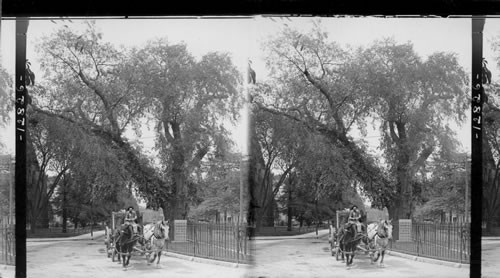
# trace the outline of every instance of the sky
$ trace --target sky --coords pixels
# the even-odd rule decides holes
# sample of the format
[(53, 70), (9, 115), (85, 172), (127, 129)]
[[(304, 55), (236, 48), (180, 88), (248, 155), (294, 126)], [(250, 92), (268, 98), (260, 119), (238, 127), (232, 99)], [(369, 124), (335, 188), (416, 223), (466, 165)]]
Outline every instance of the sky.
[[(251, 58), (253, 67), (257, 74), (257, 82), (265, 80), (268, 73), (265, 66), (264, 56), (261, 50), (262, 42), (280, 30), (286, 25), (305, 31), (312, 29), (311, 18), (272, 18), (255, 17), (250, 18), (192, 19), (111, 19), (97, 20), (98, 27), (103, 33), (103, 39), (116, 45), (131, 46), (141, 46), (151, 39), (159, 37), (166, 37), (173, 43), (184, 41), (193, 55), (200, 57), (210, 51), (222, 51), (231, 53), (234, 63), (243, 73), (246, 66), (247, 60)], [(414, 19), (378, 18), (322, 18), (321, 23), (325, 31), (329, 32), (329, 38), (345, 46), (367, 46), (377, 39), (392, 37), (399, 42), (411, 41), (417, 53), (424, 58), (436, 51), (456, 52), (462, 65), (469, 73), (471, 66), (471, 19), (454, 19), (418, 18)], [(69, 28), (81, 28), (81, 20), (63, 21), (31, 20), (28, 30), (28, 41), (27, 58), (31, 61), (34, 72), (40, 72), (35, 44), (42, 37), (65, 25)], [(2, 23), (1, 44), (3, 66), (10, 72), (14, 71), (15, 46), (14, 41), (14, 21), (5, 19)], [(246, 134), (246, 122), (244, 118), (240, 123), (231, 129), (238, 148), (244, 149)], [(455, 127), (464, 149), (470, 152), (470, 123), (466, 123), (460, 127)], [(488, 38), (500, 33), (500, 26), (492, 19), (487, 21), (485, 28), (485, 43)], [(378, 138), (376, 131), (372, 131), (366, 139), (369, 143), (371, 149), (375, 150), (378, 144)], [(152, 146), (154, 135), (145, 133), (143, 141), (146, 146)], [(7, 145), (9, 149), (14, 150), (14, 140), (8, 140)], [(493, 62), (492, 54), (485, 51), (485, 57)], [(489, 63), (494, 76), (499, 76), (498, 70), (494, 71)], [(7, 132), (12, 132), (9, 138), (13, 138), (14, 129), (10, 128)]]

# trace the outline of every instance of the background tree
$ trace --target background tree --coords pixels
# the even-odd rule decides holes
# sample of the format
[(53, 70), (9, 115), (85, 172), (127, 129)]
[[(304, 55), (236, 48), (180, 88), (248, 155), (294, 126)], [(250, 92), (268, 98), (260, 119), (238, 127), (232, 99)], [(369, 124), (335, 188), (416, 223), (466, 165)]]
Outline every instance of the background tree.
[[(465, 160), (466, 158), (463, 153), (451, 153), (445, 161), (437, 157), (425, 168), (431, 168), (425, 171), (416, 182), (419, 184), (422, 191), (420, 194), (420, 200), (416, 200), (417, 207), (414, 214), (415, 218), (422, 220), (429, 219), (436, 221), (445, 222), (452, 221), (453, 214), (464, 217), (466, 200), (470, 200), (470, 190), (468, 193), (468, 198), (465, 197), (465, 187), (470, 186), (467, 181), (470, 177), (470, 167)], [(431, 174), (429, 178), (422, 179), (427, 173)], [(467, 204), (470, 213), (470, 202)], [(446, 214), (449, 214), (449, 219), (446, 219)]]
[[(266, 45), (268, 66), (271, 72), (271, 80), (268, 85), (259, 87), (254, 93), (254, 99), (259, 108), (271, 113), (282, 115), (302, 124), (312, 132), (321, 135), (339, 149), (344, 149), (340, 153), (354, 175), (359, 180), (365, 185), (370, 186), (377, 192), (393, 185), (383, 171), (367, 153), (363, 147), (356, 144), (350, 135), (352, 128), (359, 127), (364, 135), (366, 124), (365, 120), (368, 113), (369, 104), (358, 79), (359, 70), (351, 65), (351, 60), (355, 57), (335, 43), (328, 41), (328, 35), (317, 26), (306, 35), (290, 29), (286, 29), (279, 35), (269, 41)], [(373, 204), (381, 204), (383, 200), (383, 194), (372, 194)]]
[[(11, 93), (8, 92), (11, 91), (12, 81), (5, 69), (0, 66), (0, 128), (4, 128), (8, 122), (10, 118), (10, 111), (14, 111), (14, 104), (12, 100)], [(9, 183), (14, 182), (9, 173), (2, 173), (0, 176), (0, 207), (1, 215), (8, 215), (9, 209)], [(4, 140), (8, 139), (6, 138), (5, 134), (0, 134), (0, 154), (6, 154), (7, 152)]]
[(42, 56), (41, 66), (45, 74), (40, 83), (32, 90), (34, 101), (31, 109), (54, 119), (59, 118), (78, 129), (89, 138), (100, 142), (101, 146), (106, 146), (118, 159), (123, 167), (140, 190), (164, 197), (169, 196), (169, 186), (150, 164), (149, 160), (142, 155), (139, 148), (133, 144), (124, 136), (124, 132), (128, 129), (140, 130), (140, 119), (150, 101), (141, 94), (137, 93), (132, 74), (123, 61), (127, 59), (126, 50), (119, 51), (110, 44), (102, 42), (102, 34), (97, 31), (93, 22), (87, 22), (87, 28), (83, 32), (77, 33), (64, 28), (49, 36), (42, 39), (37, 48)]
[[(254, 100), (260, 108), (271, 113), (282, 115), (303, 124), (311, 131), (322, 135), (338, 148), (356, 180), (361, 182), (363, 190), (375, 206), (388, 208), (392, 219), (411, 217), (414, 172), (422, 166), (432, 152), (445, 147), (440, 142), (452, 133), (447, 120), (453, 117), (461, 121), (466, 105), (465, 84), (467, 80), (454, 55), (443, 53), (432, 54), (425, 62), (414, 52), (410, 44), (398, 44), (390, 40), (375, 42), (370, 48), (354, 50), (342, 48), (337, 44), (328, 40), (328, 35), (317, 26), (306, 35), (290, 29), (286, 29), (266, 44), (268, 66), (271, 72), (271, 80), (267, 87), (261, 86), (254, 93)], [(370, 121), (379, 122), (382, 135), (382, 148), (388, 168), (383, 167), (368, 153), (366, 149), (351, 137), (354, 128), (358, 128), (362, 135), (366, 135), (366, 126)]]
[[(11, 78), (4, 68), (0, 66), (0, 127), (5, 127), (10, 118), (9, 112), (14, 110), (14, 105), (12, 95), (9, 91), (10, 91), (13, 83)], [(0, 152), (6, 147), (2, 141), (6, 139), (3, 134), (0, 138)]]
[(425, 163), (432, 154), (437, 152), (446, 153), (451, 151), (448, 141), (457, 136), (450, 127), (450, 121), (460, 122), (464, 120), (468, 105), (467, 100), (467, 75), (458, 63), (456, 55), (449, 53), (434, 53), (424, 60), (414, 51), (412, 43), (400, 44), (391, 39), (386, 39), (376, 42), (367, 49), (359, 50), (354, 64), (361, 68), (359, 78), (365, 81), (361, 83), (371, 104), (370, 109), (371, 115), (380, 121), (381, 141), (380, 145), (392, 176), (396, 182), (395, 192), (387, 192), (390, 197), (390, 201), (384, 204), (389, 210), (389, 214), (395, 218), (410, 218), (414, 205), (412, 201), (415, 193), (415, 174)]
[[(133, 51), (131, 62), (128, 66), (135, 71), (135, 83), (144, 97), (153, 100), (148, 110), (154, 119), (156, 125), (157, 143), (166, 182), (171, 185), (172, 198), (168, 200), (159, 200), (159, 204), (165, 213), (169, 213), (168, 217), (172, 219), (186, 219), (189, 205), (189, 184), (194, 184), (190, 178), (191, 174), (199, 167), (202, 160), (210, 151), (221, 152), (230, 145), (229, 133), (223, 126), (223, 120), (236, 120), (240, 99), (237, 88), (239, 82), (239, 75), (228, 54), (222, 53), (209, 53), (197, 60), (188, 52), (186, 44), (169, 44), (166, 39), (158, 39), (149, 42), (145, 47)], [(152, 196), (143, 192), (147, 200)]]
[[(149, 207), (162, 208), (166, 219), (182, 219), (187, 217), (188, 207), (196, 202), (196, 171), (208, 154), (221, 152), (232, 147), (223, 121), (236, 118), (239, 105), (237, 90), (239, 75), (227, 54), (210, 53), (198, 59), (191, 56), (184, 44), (170, 45), (164, 40), (156, 40), (139, 49), (117, 49), (105, 41), (93, 22), (87, 22), (85, 31), (76, 32), (63, 28), (51, 35), (42, 39), (38, 48), (42, 57), (41, 64), (45, 75), (33, 90), (34, 98), (32, 109), (53, 119), (60, 119), (81, 132), (83, 138), (90, 140), (89, 148), (94, 148), (98, 153), (88, 152), (81, 161), (95, 158), (100, 168), (90, 169), (82, 164), (82, 171), (76, 167), (71, 169), (71, 179), (82, 179), (94, 192), (95, 186), (111, 186), (110, 192), (117, 192), (113, 186), (123, 186), (130, 183), (112, 182), (112, 180), (131, 181), (138, 194), (146, 200)], [(157, 133), (157, 147), (161, 167), (153, 167), (152, 159), (145, 156), (140, 146), (127, 139), (127, 132), (133, 130), (139, 136), (142, 124), (147, 121), (154, 122)], [(79, 197), (87, 196), (87, 191), (81, 191)], [(107, 165), (112, 165), (113, 169), (108, 169)], [(69, 196), (66, 191), (64, 201)]]
[[(497, 227), (500, 223), (500, 148), (498, 140), (500, 137), (500, 101), (499, 103), (500, 87), (494, 74), (494, 69), (492, 72), (492, 83), (484, 86), (485, 90), (483, 108), (483, 142), (482, 146), (483, 156), (483, 187), (482, 208), (483, 222), (486, 226), (486, 233), (493, 233), (492, 227)], [(500, 36), (496, 36), (492, 41), (492, 48), (495, 53), (500, 53)], [(500, 54), (495, 57), (497, 69), (500, 67)]]
[[(29, 131), (30, 150), (35, 154), (34, 160), (39, 166), (36, 177), (32, 177), (32, 182), (28, 183), (28, 208), (31, 224), (32, 233), (39, 218), (45, 219), (44, 226), (48, 225), (47, 213), (51, 208), (50, 203), (55, 195), (62, 191), (64, 195), (63, 201), (67, 201), (68, 189), (76, 190), (78, 199), (77, 204), (92, 207), (93, 202), (114, 194), (116, 190), (116, 184), (125, 183), (128, 176), (122, 164), (113, 149), (108, 146), (98, 137), (90, 136), (64, 120), (48, 116), (42, 113), (34, 113), (30, 119), (31, 127)], [(60, 202), (63, 211), (71, 202)], [(68, 183), (76, 184), (76, 187), (69, 187)], [(81, 191), (78, 186), (83, 187), (85, 191)], [(83, 210), (80, 206), (77, 210)], [(70, 182), (70, 178), (75, 179)]]
[(322, 136), (315, 134), (311, 134), (307, 137), (306, 144), (303, 146), (304, 152), (297, 160), (297, 165), (293, 174), (293, 178), (292, 183), (288, 182), (286, 187), (288, 195), (291, 193), (292, 198), (286, 198), (288, 202), (288, 206), (291, 206), (295, 212), (295, 218), (301, 222), (305, 221), (308, 223), (319, 223), (334, 218), (337, 210), (341, 210), (345, 208), (350, 207), (354, 204), (358, 205), (360, 209), (364, 208), (363, 202), (356, 190), (357, 185), (351, 177), (352, 173), (343, 158), (339, 149), (332, 145)]
[(230, 216), (232, 221), (239, 213), (240, 184), (241, 178), (240, 170), (241, 164), (241, 154), (234, 153), (229, 150), (224, 150), (224, 152), (210, 152), (196, 171), (196, 192), (191, 193), (196, 196), (194, 204), (189, 213), (189, 218), (211, 220), (215, 219), (216, 222), (223, 221), (229, 221)]
[(486, 232), (490, 233), (493, 227), (500, 223), (500, 161), (500, 147), (498, 138), (500, 138), (500, 108), (497, 98), (500, 87), (495, 81), (486, 91), (487, 99), (483, 106), (484, 128), (483, 135), (483, 200), (482, 204), (483, 210), (483, 220), (486, 225)]
[(259, 109), (254, 109), (252, 118), (254, 123), (251, 135), (252, 148), (251, 155), (254, 162), (250, 166), (254, 168), (254, 173), (255, 184), (249, 188), (253, 192), (256, 217), (256, 226), (274, 226), (274, 212), (272, 208), (276, 198), (280, 192), (286, 180), (290, 179), (290, 175), (294, 170), (300, 156), (304, 154), (304, 148), (307, 132), (303, 126), (280, 115), (276, 115)]

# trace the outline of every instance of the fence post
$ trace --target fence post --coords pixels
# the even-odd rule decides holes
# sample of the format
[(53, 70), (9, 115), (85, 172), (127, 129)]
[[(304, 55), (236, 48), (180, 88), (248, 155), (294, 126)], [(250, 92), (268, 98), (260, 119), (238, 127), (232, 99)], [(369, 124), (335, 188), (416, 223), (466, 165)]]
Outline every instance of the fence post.
[(240, 253), (240, 226), (239, 228), (240, 223), (238, 223), (236, 224), (237, 232), (237, 240), (236, 238), (237, 242), (237, 262), (239, 265)]
[(463, 232), (464, 228), (463, 230), (463, 225), (460, 225), (460, 263), (462, 263), (463, 255)]
[(417, 256), (419, 256), (420, 243), (421, 239), (420, 232), (420, 227), (417, 223), (415, 226), (416, 227), (417, 241)]
[(208, 226), (208, 234), (209, 238), (208, 243), (208, 256), (211, 257), (214, 255), (214, 243), (213, 241), (214, 237), (213, 233), (214, 227), (216, 224), (210, 223)]
[(193, 223), (192, 231), (193, 235), (193, 256), (195, 256), (196, 252), (197, 237), (196, 232), (196, 223)]

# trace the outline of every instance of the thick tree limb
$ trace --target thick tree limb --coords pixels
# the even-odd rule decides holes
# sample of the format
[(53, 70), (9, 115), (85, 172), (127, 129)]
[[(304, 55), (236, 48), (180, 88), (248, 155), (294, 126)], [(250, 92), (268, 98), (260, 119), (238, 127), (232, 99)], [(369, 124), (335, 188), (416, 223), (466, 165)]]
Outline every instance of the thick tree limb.
[(264, 111), (277, 115), (280, 115), (302, 124), (311, 131), (320, 133), (328, 139), (333, 145), (340, 146), (346, 150), (348, 154), (342, 153), (346, 161), (355, 161), (349, 167), (355, 174), (357, 178), (365, 184), (365, 185), (372, 184), (374, 189), (387, 187), (386, 186), (392, 183), (382, 174), (384, 172), (371, 161), (366, 161), (366, 154), (350, 140), (344, 132), (340, 132), (320, 123), (315, 123), (315, 126), (313, 126), (302, 119), (284, 112), (266, 107), (258, 103), (258, 107)]

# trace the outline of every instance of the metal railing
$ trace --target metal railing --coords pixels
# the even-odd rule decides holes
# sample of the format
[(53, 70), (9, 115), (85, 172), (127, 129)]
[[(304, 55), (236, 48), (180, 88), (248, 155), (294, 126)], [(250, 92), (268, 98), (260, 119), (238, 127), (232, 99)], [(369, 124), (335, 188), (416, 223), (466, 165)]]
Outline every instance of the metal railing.
[(411, 238), (405, 241), (400, 240), (399, 231), (399, 223), (393, 223), (393, 224), (393, 240), (391, 241), (390, 248), (395, 251), (423, 257), (427, 257), (437, 259), (468, 264), (470, 259), (470, 223), (412, 223), (411, 228)]
[(232, 262), (249, 264), (252, 260), (250, 249), (250, 244), (247, 232), (247, 227), (241, 225), (229, 223), (215, 224), (217, 223), (187, 223), (186, 235), (185, 240), (176, 240), (166, 243), (166, 250), (172, 252), (191, 256)]
[(15, 265), (15, 250), (16, 252), (15, 243), (15, 228), (14, 224), (9, 226), (0, 226), (0, 264)]

